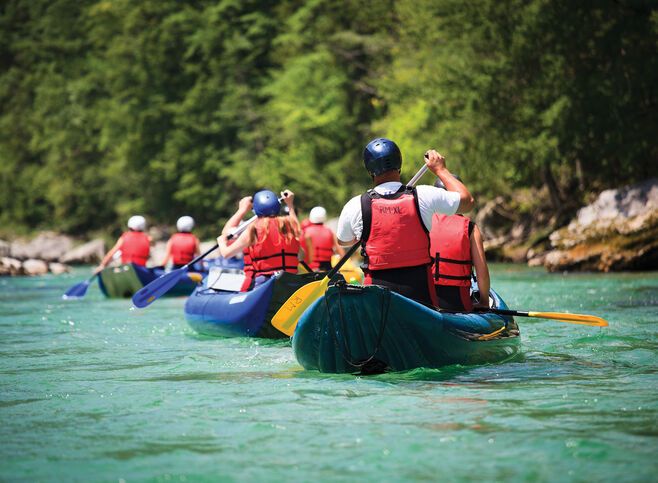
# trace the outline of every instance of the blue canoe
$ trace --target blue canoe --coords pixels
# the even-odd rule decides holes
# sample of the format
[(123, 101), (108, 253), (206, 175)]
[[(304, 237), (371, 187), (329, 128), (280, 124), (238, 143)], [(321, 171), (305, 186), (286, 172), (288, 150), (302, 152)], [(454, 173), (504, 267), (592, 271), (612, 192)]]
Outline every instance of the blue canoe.
[(263, 284), (248, 292), (219, 291), (202, 286), (196, 288), (185, 304), (185, 315), (189, 325), (198, 333), (215, 336), (230, 337), (257, 337), (277, 339), (288, 337), (271, 325), (271, 319), (285, 301), (301, 286), (324, 277), (325, 273), (290, 274), (285, 272), (281, 272)]
[[(108, 267), (101, 271), (98, 277), (99, 287), (104, 295), (111, 298), (129, 298), (140, 289), (165, 273), (165, 269), (161, 267), (148, 268), (130, 263), (114, 267)], [(194, 290), (211, 267), (217, 266), (229, 268), (242, 268), (242, 260), (217, 258), (197, 263), (190, 271), (187, 276), (182, 278), (171, 290), (167, 292), (166, 296), (187, 296)]]
[[(339, 284), (333, 286), (302, 315), (293, 336), (292, 345), (297, 360), (306, 369), (329, 373), (373, 373), (410, 370), (416, 368), (437, 368), (454, 364), (466, 365), (501, 362), (516, 355), (519, 350), (519, 329), (512, 318), (488, 313), (455, 313), (439, 312), (380, 286), (354, 286)], [(508, 308), (501, 298), (492, 289), (493, 308)]]

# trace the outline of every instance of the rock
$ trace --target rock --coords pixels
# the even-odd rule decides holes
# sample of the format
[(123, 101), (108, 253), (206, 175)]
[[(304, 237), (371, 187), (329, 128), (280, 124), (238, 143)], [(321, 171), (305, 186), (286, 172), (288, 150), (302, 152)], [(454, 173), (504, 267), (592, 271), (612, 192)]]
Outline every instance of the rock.
[(651, 179), (644, 182), (614, 190), (603, 191), (594, 203), (581, 209), (567, 227), (554, 232), (549, 237), (553, 250), (546, 254), (544, 264), (549, 271), (582, 270), (608, 271), (615, 270), (646, 270), (658, 268), (658, 179)]
[(11, 247), (10, 243), (3, 240), (0, 240), (0, 257), (9, 257), (10, 255)]
[[(207, 241), (201, 241), (200, 244), (200, 253), (204, 253), (214, 246), (217, 242), (216, 240), (211, 240)], [(210, 254), (209, 253), (209, 258), (219, 257), (219, 251), (218, 249)]]
[(73, 247), (73, 241), (70, 237), (52, 232), (43, 232), (29, 242), (20, 241), (16, 241), (11, 244), (11, 257), (23, 260), (28, 259), (40, 259), (48, 261), (58, 261), (62, 255), (68, 251)]
[(46, 262), (42, 260), (36, 259), (28, 259), (23, 262), (23, 269), (26, 275), (32, 275), (34, 276), (39, 275), (43, 275), (48, 273), (48, 266)]
[(7, 275), (13, 276), (16, 275), (23, 275), (24, 273), (22, 263), (18, 260), (13, 258), (7, 257), (0, 257), (0, 275), (6, 276)]
[(68, 251), (58, 260), (62, 263), (69, 264), (99, 264), (105, 253), (105, 242), (101, 239), (95, 239)]
[(545, 262), (546, 254), (541, 254), (536, 256), (532, 256), (528, 255), (527, 265), (530, 267), (536, 267), (543, 266)]
[(154, 242), (163, 241), (167, 241), (170, 237), (172, 233), (171, 228), (166, 226), (160, 225), (155, 225), (148, 228), (147, 233), (151, 238)]
[(478, 212), (474, 220), (480, 229), (485, 239), (495, 239), (508, 235), (511, 226), (519, 219), (518, 215), (508, 208), (508, 204), (503, 196), (499, 196), (489, 201), (484, 204), (484, 205)]
[(151, 246), (149, 259), (148, 266), (157, 266), (161, 265), (166, 253), (166, 241), (157, 241)]
[(66, 265), (61, 263), (54, 262), (47, 265), (50, 272), (56, 275), (60, 275), (61, 274), (70, 272), (70, 267)]

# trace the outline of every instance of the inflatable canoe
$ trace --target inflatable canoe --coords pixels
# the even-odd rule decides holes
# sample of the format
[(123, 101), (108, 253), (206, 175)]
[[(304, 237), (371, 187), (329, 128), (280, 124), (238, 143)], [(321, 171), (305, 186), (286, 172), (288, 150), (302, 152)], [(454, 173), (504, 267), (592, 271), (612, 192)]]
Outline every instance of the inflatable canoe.
[[(128, 298), (143, 287), (165, 273), (164, 267), (158, 267), (148, 268), (131, 263), (113, 267), (106, 267), (98, 276), (99, 287), (104, 295), (111, 298)], [(242, 260), (216, 258), (195, 265), (192, 270), (169, 291), (165, 296), (188, 296), (201, 281), (207, 272), (209, 267), (220, 266), (230, 268), (242, 268)]]
[[(369, 374), (393, 371), (403, 371), (421, 367), (434, 368), (455, 364), (467, 365), (500, 362), (517, 354), (519, 349), (519, 331), (514, 319), (489, 313), (449, 313), (436, 311), (380, 286), (358, 286), (339, 284), (329, 287), (325, 295), (316, 301), (301, 317), (293, 335), (292, 346), (298, 362), (306, 369), (329, 373), (360, 373)], [(506, 305), (495, 292), (491, 291), (492, 307), (506, 309)]]
[(273, 327), (270, 322), (272, 317), (289, 297), (300, 287), (308, 283), (322, 278), (326, 273), (293, 274), (281, 272), (263, 284), (248, 292), (216, 290), (207, 287), (207, 279), (204, 285), (196, 288), (185, 304), (185, 315), (189, 325), (198, 333), (215, 336), (232, 337), (286, 338), (287, 336)]

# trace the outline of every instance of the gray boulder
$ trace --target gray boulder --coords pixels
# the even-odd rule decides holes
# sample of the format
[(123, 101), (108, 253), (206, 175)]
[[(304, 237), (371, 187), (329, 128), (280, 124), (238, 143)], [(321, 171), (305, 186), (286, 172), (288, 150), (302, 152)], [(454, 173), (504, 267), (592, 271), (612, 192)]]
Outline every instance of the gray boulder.
[(11, 250), (11, 246), (9, 242), (2, 240), (0, 240), (0, 257), (9, 257), (10, 255)]
[(101, 239), (95, 239), (84, 244), (74, 248), (68, 251), (60, 257), (59, 262), (67, 264), (99, 264), (105, 253), (105, 242)]
[(646, 270), (658, 268), (658, 179), (654, 178), (640, 183), (615, 190), (607, 190), (602, 192), (594, 203), (579, 210), (576, 216), (567, 227), (554, 232), (550, 236), (552, 250), (545, 255), (544, 264), (549, 271), (580, 270), (608, 271), (615, 270)]
[(56, 275), (60, 275), (61, 274), (70, 272), (70, 267), (67, 265), (60, 263), (54, 262), (48, 264), (48, 268), (50, 272)]
[(11, 245), (11, 257), (23, 260), (30, 259), (40, 259), (48, 261), (58, 261), (62, 255), (63, 255), (73, 247), (73, 241), (70, 237), (52, 232), (42, 232), (35, 238), (28, 242), (20, 240), (14, 241)]
[(8, 276), (23, 275), (24, 273), (23, 267), (21, 261), (13, 258), (7, 257), (0, 257), (0, 276)]
[(150, 251), (150, 255), (148, 263), (149, 266), (157, 266), (161, 265), (165, 255), (166, 251), (166, 241), (156, 241), (151, 247)]
[(31, 276), (42, 275), (48, 273), (48, 265), (45, 261), (37, 259), (28, 259), (23, 262), (23, 269), (26, 275), (33, 275)]

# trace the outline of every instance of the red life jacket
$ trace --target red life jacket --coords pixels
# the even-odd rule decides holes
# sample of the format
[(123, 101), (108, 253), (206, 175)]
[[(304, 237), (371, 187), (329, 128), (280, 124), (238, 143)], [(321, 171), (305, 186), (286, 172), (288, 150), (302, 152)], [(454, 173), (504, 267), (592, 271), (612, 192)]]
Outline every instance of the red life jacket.
[(245, 292), (250, 289), (254, 278), (254, 268), (252, 262), (250, 253), (248, 248), (243, 249), (243, 261), (244, 265), (243, 269), (245, 276), (245, 278), (240, 290), (241, 292)]
[(268, 224), (264, 226), (259, 223), (256, 230), (257, 236), (256, 242), (248, 248), (249, 253), (253, 267), (253, 276), (256, 277), (262, 275), (271, 275), (278, 271), (283, 270), (290, 273), (297, 273), (298, 255), (300, 244), (297, 238), (288, 239), (280, 234), (278, 220), (273, 217), (268, 218)]
[(375, 190), (370, 190), (361, 196), (361, 203), (363, 224), (362, 243), (362, 252), (364, 259), (364, 263), (368, 270), (380, 270), (427, 265), (431, 264), (429, 233), (421, 218), (416, 190), (402, 185), (398, 192), (388, 195), (380, 195)]
[(471, 255), (469, 226), (471, 221), (467, 217), (456, 215), (449, 216), (435, 214), (433, 218), (432, 230), (430, 235), (431, 243), (431, 254), (435, 257), (432, 271), (435, 285), (466, 287), (471, 287), (472, 260)]
[(136, 231), (129, 231), (122, 234), (123, 241), (120, 249), (121, 251), (121, 260), (123, 264), (132, 263), (142, 266), (145, 266), (149, 256), (150, 250), (150, 241), (148, 236), (144, 232)]
[(321, 262), (330, 262), (333, 254), (334, 244), (334, 234), (330, 229), (322, 224), (310, 224), (304, 231), (304, 236), (311, 239), (311, 247), (308, 247), (310, 252), (312, 251), (312, 258), (310, 253), (306, 253), (305, 260), (314, 271), (319, 268)]
[(198, 241), (194, 234), (183, 232), (173, 234), (170, 240), (170, 246), (172, 261), (174, 265), (184, 265), (190, 262), (194, 257)]

